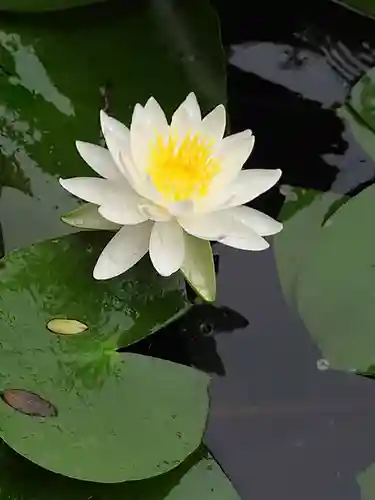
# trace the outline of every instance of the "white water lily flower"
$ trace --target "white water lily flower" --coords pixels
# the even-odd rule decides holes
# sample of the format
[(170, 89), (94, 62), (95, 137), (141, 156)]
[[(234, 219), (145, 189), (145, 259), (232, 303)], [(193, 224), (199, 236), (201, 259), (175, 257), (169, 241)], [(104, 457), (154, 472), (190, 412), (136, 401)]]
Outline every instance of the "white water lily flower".
[(76, 178), (60, 180), (61, 185), (72, 194), (92, 204), (80, 209), (79, 222), (66, 219), (69, 223), (86, 228), (118, 230), (101, 254), (94, 269), (94, 277), (99, 280), (115, 277), (132, 267), (148, 252), (155, 268), (162, 276), (168, 276), (182, 268), (187, 278), (193, 265), (199, 266), (197, 260), (211, 240), (244, 250), (264, 250), (270, 245), (263, 237), (278, 233), (283, 225), (258, 211), (243, 205), (271, 188), (280, 178), (281, 170), (241, 169), (254, 147), (254, 137), (249, 130), (223, 138), (226, 119), (225, 108), (221, 104), (203, 118), (195, 95), (191, 93), (175, 112), (169, 125), (162, 109), (154, 98), (150, 98), (143, 108), (139, 103), (135, 106), (130, 129), (101, 111), (101, 126), (108, 149), (82, 142), (77, 142), (78, 153), (101, 178)]

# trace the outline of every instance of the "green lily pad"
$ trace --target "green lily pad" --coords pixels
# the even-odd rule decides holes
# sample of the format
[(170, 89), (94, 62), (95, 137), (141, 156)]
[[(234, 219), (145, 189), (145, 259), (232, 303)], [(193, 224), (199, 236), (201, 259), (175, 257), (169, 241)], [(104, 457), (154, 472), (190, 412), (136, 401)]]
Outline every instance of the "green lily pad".
[(337, 207), (337, 203), (342, 201), (343, 196), (332, 192), (323, 193), (313, 190), (308, 190), (291, 186), (286, 193), (286, 199), (279, 217), (284, 225), (283, 231), (277, 234), (273, 240), (273, 245), (280, 282), (286, 300), (290, 303), (295, 302), (295, 291), (298, 275), (305, 266), (315, 241), (319, 234), (324, 223)]
[(360, 487), (361, 493), (361, 500), (375, 500), (375, 464), (371, 464), (368, 468), (357, 475), (357, 481)]
[(313, 189), (308, 189), (295, 186), (285, 185), (280, 185), (280, 192), (285, 198), (281, 211), (278, 217), (284, 222), (293, 217), (295, 214), (311, 204), (318, 197), (323, 193)]
[[(207, 376), (193, 369), (157, 359), (133, 354), (119, 355), (116, 349), (130, 344), (146, 336), (184, 312), (188, 306), (182, 277), (177, 274), (166, 280), (153, 271), (147, 257), (122, 277), (103, 282), (96, 282), (92, 276), (93, 265), (103, 246), (107, 233), (85, 232), (45, 242), (9, 254), (2, 262), (0, 273), (0, 391), (5, 391), (5, 401), (0, 401), (0, 436), (17, 452), (43, 467), (70, 477), (101, 482), (117, 482), (149, 477), (163, 473), (175, 467), (197, 448), (201, 441), (208, 411)], [(28, 391), (56, 408), (56, 416), (43, 418), (33, 417), (22, 411), (22, 397), (17, 390)], [(78, 321), (88, 328), (75, 335), (63, 335), (50, 331), (50, 322), (59, 318)]]
[(15, 11), (35, 12), (39, 11), (56, 10), (60, 10), (80, 6), (86, 5), (100, 1), (105, 1), (103, 0), (0, 0), (0, 10)]
[(16, 454), (3, 443), (0, 443), (0, 500), (65, 500), (69, 497), (73, 500), (113, 500), (117, 498), (124, 500), (185, 500), (240, 500), (232, 485), (215, 461), (203, 447), (198, 450), (181, 465), (168, 473), (158, 477), (141, 481), (109, 485), (97, 484), (74, 480), (55, 474), (38, 467)]
[[(31, 333), (43, 324), (43, 333), (53, 319), (73, 319), (86, 325), (91, 342), (105, 343), (111, 348), (125, 347), (153, 333), (170, 321), (187, 311), (190, 305), (186, 297), (184, 281), (177, 273), (166, 279), (155, 272), (148, 258), (144, 258), (141, 262), (121, 277), (105, 281), (96, 281), (92, 276), (93, 268), (100, 253), (113, 234), (102, 231), (78, 233), (54, 240), (48, 240), (11, 253), (2, 261), (0, 309), (4, 311), (16, 308), (18, 327)], [(87, 339), (86, 333), (77, 336), (77, 341), (86, 345)], [(54, 342), (55, 335), (50, 333), (44, 340)], [(8, 316), (3, 313), (1, 321), (7, 320)], [(13, 298), (18, 291), (17, 299)]]
[[(122, 355), (110, 350), (89, 352), (90, 340), (86, 352), (81, 345), (75, 349), (73, 344), (51, 346), (34, 335), (34, 345), (29, 350), (24, 349), (1, 355), (2, 370), (0, 381), (2, 387), (18, 387), (37, 394), (56, 408), (56, 416), (36, 417), (22, 412), (3, 402), (0, 406), (1, 438), (17, 452), (37, 464), (47, 469), (73, 478), (106, 483), (144, 479), (164, 473), (177, 466), (200, 445), (205, 425), (208, 408), (207, 386), (209, 377), (196, 370), (160, 359), (133, 354)], [(36, 350), (41, 350), (54, 348), (57, 354), (51, 355), (51, 350), (35, 355)], [(18, 341), (22, 342), (22, 335), (18, 335)]]
[(298, 277), (297, 290), (298, 309), (308, 329), (332, 368), (347, 370), (357, 370), (363, 372), (375, 364), (375, 338), (374, 334), (375, 314), (374, 300), (375, 270), (375, 230), (373, 216), (375, 209), (375, 186), (371, 186), (342, 206), (316, 236), (316, 241)]

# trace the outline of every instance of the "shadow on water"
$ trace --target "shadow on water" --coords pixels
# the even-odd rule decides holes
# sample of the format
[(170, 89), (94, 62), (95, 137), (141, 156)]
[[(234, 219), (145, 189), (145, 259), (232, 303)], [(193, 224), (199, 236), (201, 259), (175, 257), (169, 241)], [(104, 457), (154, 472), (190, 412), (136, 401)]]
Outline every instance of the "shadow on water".
[(142, 353), (192, 366), (211, 374), (222, 376), (226, 374), (224, 365), (217, 350), (217, 335), (224, 333), (230, 333), (247, 327), (249, 323), (244, 316), (225, 306), (215, 306), (208, 303), (195, 306), (181, 319), (154, 335), (124, 350), (138, 353)]
[[(218, 246), (220, 269), (218, 276), (218, 303), (226, 306), (199, 306), (177, 324), (152, 339), (139, 346), (152, 354), (185, 363), (215, 374), (212, 387), (212, 415), (207, 432), (206, 441), (237, 487), (243, 499), (328, 500), (361, 498), (356, 475), (375, 460), (375, 425), (375, 386), (373, 381), (347, 374), (322, 369), (321, 357), (296, 312), (288, 308), (282, 295), (272, 252), (248, 253)], [(300, 4), (300, 11), (284, 2), (279, 8), (265, 2), (252, 3), (249, 15), (243, 2), (216, 0), (223, 28), (223, 38), (228, 57), (229, 110), (233, 132), (252, 127), (257, 139), (250, 165), (260, 168), (283, 168), (282, 183), (309, 188), (350, 192), (374, 181), (375, 165), (357, 145), (335, 113), (335, 107), (344, 100), (350, 87), (366, 70), (375, 65), (375, 37), (372, 23), (337, 6), (321, 2), (310, 6)], [(276, 217), (284, 198), (276, 187), (258, 200), (254, 206)]]

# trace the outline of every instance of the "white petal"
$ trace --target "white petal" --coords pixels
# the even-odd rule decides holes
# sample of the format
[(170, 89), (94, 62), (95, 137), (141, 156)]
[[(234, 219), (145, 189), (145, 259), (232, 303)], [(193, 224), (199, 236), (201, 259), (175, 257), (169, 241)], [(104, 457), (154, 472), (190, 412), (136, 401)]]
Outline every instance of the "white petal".
[(135, 166), (131, 155), (130, 140), (130, 131), (126, 126), (117, 120), (108, 116), (103, 110), (100, 114), (102, 130), (109, 150), (113, 159), (122, 175), (124, 176), (134, 189), (139, 192), (143, 191), (140, 188), (141, 181), (138, 170)]
[(230, 209), (202, 214), (180, 216), (178, 220), (182, 227), (190, 234), (199, 238), (210, 240), (220, 240), (225, 237), (231, 235), (236, 230), (236, 226), (242, 226), (242, 223), (236, 221)]
[(179, 218), (180, 225), (190, 234), (199, 238), (219, 241), (227, 245), (245, 249), (260, 250), (269, 247), (268, 243), (260, 235), (268, 235), (277, 233), (282, 229), (282, 225), (268, 216), (248, 207), (236, 207), (205, 214), (198, 214), (191, 216), (184, 216)]
[(116, 184), (108, 180), (88, 177), (89, 178), (79, 177), (78, 178), (64, 179), (60, 179), (61, 186), (72, 194), (86, 201), (99, 205), (103, 204), (111, 195), (117, 189)]
[(183, 103), (182, 103), (174, 113), (172, 117), (171, 125), (172, 133), (176, 133), (179, 138), (183, 138), (188, 132), (194, 132), (201, 122), (201, 113), (200, 108), (194, 93), (190, 93)]
[(224, 105), (219, 105), (207, 115), (205, 117), (202, 121), (201, 128), (202, 133), (208, 136), (214, 140), (218, 141), (222, 139), (224, 134), (226, 123), (226, 113)]
[(123, 177), (121, 180), (116, 182), (107, 180), (100, 198), (99, 195), (95, 203), (101, 206), (98, 210), (101, 216), (114, 223), (122, 225), (125, 224), (137, 224), (145, 221), (149, 218), (139, 210), (139, 205), (143, 199), (138, 195), (126, 181)]
[(131, 135), (132, 129), (139, 127), (143, 125), (144, 115), (144, 108), (138, 103), (137, 103), (134, 108), (131, 121), (130, 131), (130, 135)]
[(211, 302), (215, 300), (216, 294), (216, 277), (212, 252), (210, 242), (195, 237), (185, 233), (185, 257), (181, 267), (181, 271), (196, 293), (205, 300)]
[(157, 131), (158, 134), (164, 135), (168, 133), (169, 129), (166, 117), (164, 112), (159, 104), (155, 98), (151, 97), (147, 102), (144, 108), (145, 112), (145, 117), (147, 125), (151, 132)]
[(153, 203), (149, 201), (144, 201), (142, 200), (139, 205), (139, 209), (148, 219), (159, 222), (167, 221), (171, 219), (171, 214), (164, 208)]
[(109, 116), (105, 111), (101, 110), (100, 115), (102, 131), (104, 136), (108, 132), (112, 134), (118, 138), (116, 139), (127, 142), (129, 139), (129, 131), (128, 127), (118, 120), (114, 118)]
[(149, 221), (135, 226), (124, 226), (110, 241), (101, 254), (95, 266), (93, 274), (95, 279), (100, 280), (108, 279), (122, 274), (133, 266), (147, 253), (152, 225)]
[(120, 157), (120, 152), (125, 153), (129, 151), (130, 143), (130, 133), (128, 128), (123, 124), (117, 120), (113, 118), (108, 116), (103, 110), (100, 113), (101, 126), (104, 137), (108, 148), (116, 164), (122, 169), (122, 163)]
[(126, 179), (127, 179), (133, 190), (143, 197), (154, 200), (159, 199), (159, 195), (156, 191), (153, 186), (147, 178), (142, 174), (130, 155), (130, 151), (129, 154), (120, 153), (120, 157), (122, 165), (122, 170)]
[(120, 225), (136, 225), (149, 219), (149, 217), (139, 210), (138, 200), (132, 199), (127, 199), (123, 197), (116, 197), (109, 201), (108, 201), (98, 209), (99, 213), (107, 220)]
[(120, 182), (116, 182), (102, 179), (92, 178), (74, 178), (70, 179), (60, 179), (60, 184), (72, 194), (86, 201), (96, 205), (100, 205), (99, 212), (105, 218), (117, 224), (135, 224), (145, 221), (148, 217), (141, 213), (138, 207), (142, 199), (131, 187), (123, 177)]
[(61, 220), (67, 224), (82, 229), (109, 230), (118, 230), (121, 226), (110, 221), (104, 218), (99, 214), (98, 210), (99, 206), (89, 203), (87, 203), (75, 209), (61, 217)]
[(246, 131), (226, 137), (219, 144), (215, 155), (219, 158), (223, 170), (216, 178), (219, 183), (228, 182), (235, 178), (250, 155), (254, 146), (255, 139), (250, 130), (244, 130)]
[(265, 214), (261, 212), (246, 206), (241, 206), (230, 209), (234, 215), (235, 219), (239, 221), (248, 227), (249, 227), (257, 233), (262, 236), (267, 236), (276, 234), (282, 230), (283, 226), (280, 222), (277, 221)]
[(164, 113), (158, 103), (154, 98), (150, 98), (144, 108), (137, 103), (134, 109), (130, 132), (131, 154), (135, 165), (139, 171), (142, 178), (146, 178), (146, 173), (148, 166), (150, 147), (158, 135), (164, 137), (168, 134), (169, 128)]
[(239, 249), (246, 250), (259, 251), (269, 248), (269, 243), (249, 227), (243, 226), (242, 230), (237, 233), (222, 239), (220, 242), (225, 245)]
[(144, 123), (144, 108), (140, 104), (136, 104), (134, 108), (131, 122), (130, 133), (130, 143), (131, 157), (134, 163), (135, 167), (140, 169), (140, 165), (144, 171), (146, 168), (146, 156), (148, 153), (148, 144), (146, 144), (145, 136)]
[(122, 176), (115, 163), (109, 151), (109, 150), (96, 145), (81, 141), (77, 141), (76, 144), (77, 149), (80, 155), (91, 168), (102, 177), (108, 179), (118, 179)]
[(149, 165), (150, 148), (158, 135), (164, 137), (169, 134), (169, 127), (164, 113), (160, 106), (154, 98), (150, 98), (143, 109), (142, 105), (137, 104), (134, 109), (130, 132), (130, 136), (131, 162), (128, 161), (127, 169), (132, 177), (132, 184), (138, 193), (144, 197), (157, 203), (160, 201), (160, 194), (158, 193), (148, 177), (147, 172)]
[(184, 259), (185, 250), (184, 237), (182, 229), (175, 219), (168, 222), (156, 222), (153, 227), (150, 239), (150, 258), (156, 270), (163, 276), (169, 276), (180, 268)]
[(238, 206), (251, 201), (271, 188), (277, 183), (280, 178), (282, 173), (280, 169), (271, 170), (259, 169), (251, 169), (249, 170), (244, 170), (240, 171), (237, 177), (227, 188), (228, 191), (232, 193), (227, 202), (225, 202), (225, 207)]
[(185, 215), (193, 212), (195, 206), (193, 201), (191, 200), (184, 200), (180, 201), (176, 201), (172, 202), (166, 204), (166, 209), (172, 214), (177, 217)]

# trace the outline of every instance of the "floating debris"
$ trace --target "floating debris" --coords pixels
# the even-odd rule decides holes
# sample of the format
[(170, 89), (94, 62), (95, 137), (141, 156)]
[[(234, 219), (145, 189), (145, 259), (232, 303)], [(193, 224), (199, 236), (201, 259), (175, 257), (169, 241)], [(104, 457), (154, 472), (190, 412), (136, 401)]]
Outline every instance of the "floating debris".
[(51, 403), (34, 393), (21, 389), (7, 389), (9, 390), (4, 390), (1, 396), (5, 403), (17, 411), (31, 416), (48, 417), (57, 416), (57, 410)]
[(53, 319), (47, 323), (47, 328), (52, 332), (57, 334), (66, 335), (74, 335), (82, 333), (88, 329), (88, 326), (76, 320), (68, 319)]

